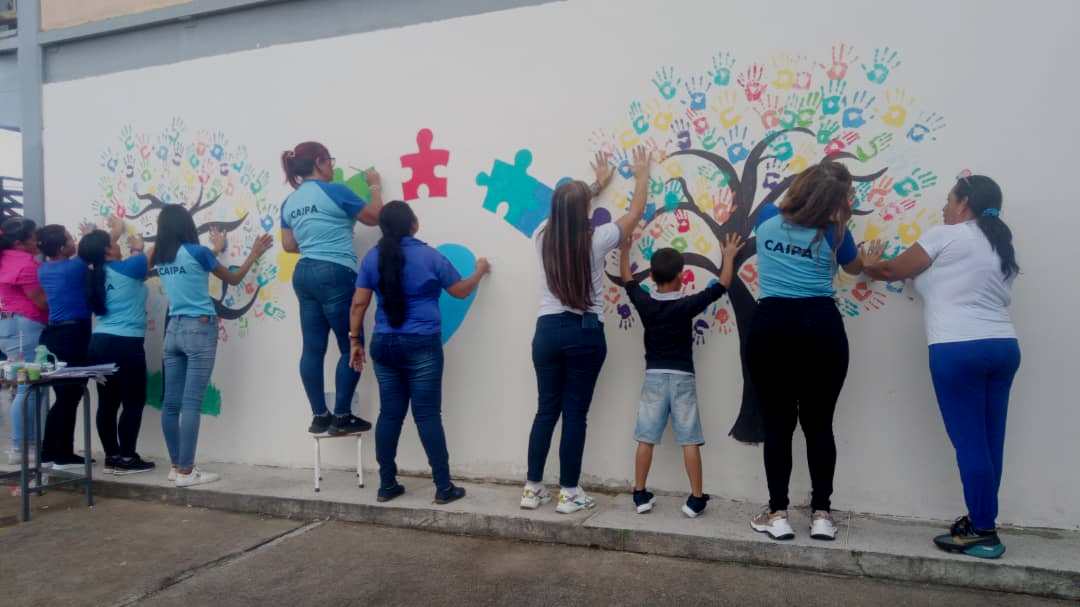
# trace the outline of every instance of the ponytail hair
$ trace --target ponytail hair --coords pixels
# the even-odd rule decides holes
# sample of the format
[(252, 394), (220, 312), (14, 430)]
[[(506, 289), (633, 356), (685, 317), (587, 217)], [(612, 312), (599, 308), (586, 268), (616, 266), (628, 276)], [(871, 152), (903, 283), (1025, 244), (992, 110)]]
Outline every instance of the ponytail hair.
[(381, 211), (379, 221), (382, 237), (378, 244), (379, 291), (382, 299), (381, 304), (391, 327), (398, 328), (405, 322), (407, 309), (403, 281), (403, 273), (405, 261), (400, 239), (411, 234), (417, 219), (411, 207), (402, 201), (396, 200), (386, 204)]
[(53, 258), (58, 256), (67, 243), (67, 231), (64, 226), (57, 224), (49, 224), (37, 230), (36, 235), (39, 249), (46, 258)]
[(968, 205), (976, 219), (976, 223), (988, 240), (1000, 259), (1000, 268), (1006, 279), (1019, 274), (1020, 268), (1017, 262), (1010, 228), (1000, 217), (1003, 200), (1001, 187), (991, 178), (983, 175), (973, 175), (959, 178), (952, 192), (958, 200), (966, 200)]
[(285, 181), (295, 189), (302, 183), (303, 179), (312, 175), (316, 167), (318, 161), (330, 159), (329, 151), (323, 144), (311, 141), (298, 144), (294, 149), (283, 151), (281, 158), (282, 166), (285, 176)]
[(111, 246), (111, 236), (103, 230), (94, 230), (82, 237), (78, 245), (78, 256), (90, 267), (90, 271), (87, 275), (86, 291), (88, 304), (95, 315), (102, 316), (107, 315), (106, 298), (106, 277), (105, 264), (107, 252)]
[(20, 217), (13, 217), (4, 221), (0, 226), (0, 252), (13, 248), (18, 243), (30, 240), (35, 237), (36, 229), (36, 223), (32, 220)]

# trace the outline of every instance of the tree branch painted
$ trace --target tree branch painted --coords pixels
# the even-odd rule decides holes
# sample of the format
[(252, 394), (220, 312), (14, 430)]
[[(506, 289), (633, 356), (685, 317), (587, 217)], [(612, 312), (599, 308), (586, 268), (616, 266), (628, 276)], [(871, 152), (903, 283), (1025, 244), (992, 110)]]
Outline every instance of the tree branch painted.
[[(891, 60), (860, 62), (851, 46), (837, 43), (820, 63), (800, 54), (779, 53), (764, 61), (739, 67), (732, 52), (717, 53), (705, 74), (682, 76), (672, 66), (659, 69), (652, 80), (655, 96), (646, 102), (632, 101), (626, 120), (612, 131), (595, 131), (590, 143), (609, 154), (622, 179), (621, 187), (610, 188), (601, 203), (613, 217), (627, 207), (632, 181), (627, 152), (643, 143), (658, 153), (645, 218), (635, 232), (632, 262), (635, 279), (648, 279), (647, 263), (655, 250), (668, 245), (684, 253), (688, 266), (682, 278), (685, 292), (700, 290), (716, 279), (721, 262), (719, 244), (728, 233), (737, 233), (749, 241), (735, 260), (736, 278), (727, 296), (694, 323), (699, 344), (711, 334), (739, 333), (741, 358), (749, 324), (757, 305), (758, 278), (753, 230), (760, 208), (780, 202), (797, 174), (825, 157), (845, 163), (856, 178), (851, 229), (857, 241), (887, 240), (887, 257), (895, 256), (918, 238), (922, 231), (940, 218), (920, 204), (927, 193), (939, 193), (937, 176), (917, 162), (923, 149), (937, 139), (946, 122), (938, 113), (920, 109), (904, 89), (894, 88), (898, 54), (870, 53)], [(842, 313), (851, 318), (882, 307), (904, 285), (875, 283), (840, 273), (836, 280), (836, 302)], [(742, 358), (742, 406), (729, 434), (742, 442), (759, 442), (764, 438), (759, 407)], [(619, 288), (610, 288), (605, 298), (609, 311), (619, 316), (621, 327), (634, 326), (633, 312)], [(607, 274), (612, 283), (619, 286), (615, 261), (609, 262)]]

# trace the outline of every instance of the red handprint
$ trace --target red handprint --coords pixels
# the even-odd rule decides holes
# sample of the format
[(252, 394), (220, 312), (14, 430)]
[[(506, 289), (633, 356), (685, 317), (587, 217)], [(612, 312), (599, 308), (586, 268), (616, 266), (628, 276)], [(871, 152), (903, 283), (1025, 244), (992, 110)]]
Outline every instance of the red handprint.
[(674, 214), (677, 224), (677, 229), (679, 233), (687, 233), (690, 229), (690, 223), (689, 216), (686, 210), (682, 209), (677, 209)]
[(748, 101), (753, 102), (759, 100), (767, 89), (768, 85), (761, 81), (765, 78), (765, 67), (760, 64), (754, 64), (749, 67), (745, 73), (738, 76), (737, 82), (743, 89)]
[(853, 46), (842, 44), (832, 46), (832, 64), (828, 66), (821, 64), (818, 65), (826, 70), (827, 77), (831, 80), (842, 80), (846, 75), (849, 65), (847, 61), (853, 58)]
[(880, 208), (885, 206), (887, 197), (892, 190), (892, 186), (894, 181), (891, 177), (885, 176), (876, 181), (867, 195), (866, 201), (876, 207)]

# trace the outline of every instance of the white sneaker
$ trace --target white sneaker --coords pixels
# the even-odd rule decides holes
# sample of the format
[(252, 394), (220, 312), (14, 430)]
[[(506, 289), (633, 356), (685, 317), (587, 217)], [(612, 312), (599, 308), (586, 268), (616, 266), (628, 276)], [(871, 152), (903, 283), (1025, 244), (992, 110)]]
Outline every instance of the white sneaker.
[(762, 512), (751, 520), (750, 525), (755, 531), (768, 534), (773, 540), (789, 540), (795, 538), (795, 533), (788, 520), (786, 511), (780, 511), (772, 512), (766, 507)]
[(541, 485), (538, 490), (534, 490), (527, 486), (524, 488), (520, 504), (521, 509), (537, 509), (541, 505), (550, 502), (552, 497), (547, 488)]
[(197, 468), (193, 468), (192, 472), (188, 474), (177, 473), (175, 483), (177, 487), (187, 487), (200, 484), (204, 484), (214, 482), (220, 479), (220, 475), (215, 473), (202, 471)]
[[(16, 449), (12, 448), (7, 450), (7, 459), (9, 465), (21, 465), (23, 460), (21, 449)], [(36, 450), (31, 448), (28, 452), (28, 466), (34, 466), (37, 460), (36, 454)], [(42, 468), (51, 467), (43, 464)]]
[(585, 492), (579, 489), (576, 493), (571, 494), (564, 489), (561, 489), (559, 497), (559, 502), (556, 508), (557, 512), (564, 514), (574, 513), (584, 509), (592, 509), (596, 504), (593, 499), (585, 494)]
[(175, 482), (177, 478), (178, 474), (177, 469), (171, 466), (167, 478), (168, 482)]
[(837, 529), (829, 511), (813, 511), (810, 537), (814, 539), (821, 540), (832, 541), (836, 538)]

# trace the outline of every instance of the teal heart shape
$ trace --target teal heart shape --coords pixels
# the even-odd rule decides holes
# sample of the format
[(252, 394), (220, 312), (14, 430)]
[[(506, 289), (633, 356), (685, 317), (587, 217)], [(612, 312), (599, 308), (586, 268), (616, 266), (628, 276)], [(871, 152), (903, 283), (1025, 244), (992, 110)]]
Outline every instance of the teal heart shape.
[[(441, 341), (445, 346), (463, 322), (476, 296), (476, 290), (466, 298), (460, 299), (452, 296), (444, 290), (440, 295), (439, 304), (441, 319)], [(467, 277), (475, 271), (476, 258), (468, 248), (459, 244), (442, 244), (435, 248), (448, 259), (462, 277)]]

